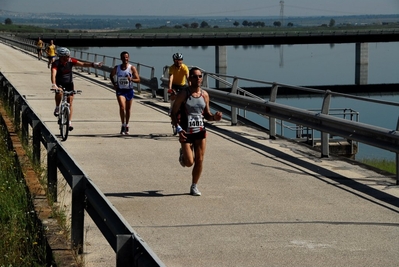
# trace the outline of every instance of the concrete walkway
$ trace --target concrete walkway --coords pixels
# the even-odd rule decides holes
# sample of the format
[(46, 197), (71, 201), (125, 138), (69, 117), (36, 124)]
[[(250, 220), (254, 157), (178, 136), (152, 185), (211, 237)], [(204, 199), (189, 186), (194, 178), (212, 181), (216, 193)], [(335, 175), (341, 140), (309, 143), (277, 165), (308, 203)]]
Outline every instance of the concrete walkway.
[[(266, 133), (245, 126), (230, 126), (229, 120), (209, 124), (204, 170), (198, 186), (202, 193), (201, 198), (188, 195), (191, 182), (191, 168), (182, 168), (178, 162), (179, 141), (172, 133), (166, 110), (168, 106), (161, 98), (152, 99), (150, 94), (144, 92), (136, 98), (133, 107), (130, 136), (119, 136), (120, 126), (117, 103), (108, 81), (88, 75), (76, 74), (75, 78), (76, 88), (84, 91), (75, 98), (73, 123), (75, 128), (63, 144), (75, 160), (110, 200), (117, 209), (167, 266), (179, 267), (196, 266), (370, 266), (396, 266), (399, 261), (399, 191), (392, 176), (385, 176), (351, 162), (333, 158), (320, 158), (319, 153), (285, 140), (269, 140)], [(58, 135), (58, 126), (53, 115), (54, 97), (50, 90), (50, 72), (44, 61), (39, 61), (33, 56), (0, 44), (0, 70), (27, 99), (36, 112), (54, 133)], [(85, 266), (115, 266), (115, 254), (92, 221), (86, 215)]]

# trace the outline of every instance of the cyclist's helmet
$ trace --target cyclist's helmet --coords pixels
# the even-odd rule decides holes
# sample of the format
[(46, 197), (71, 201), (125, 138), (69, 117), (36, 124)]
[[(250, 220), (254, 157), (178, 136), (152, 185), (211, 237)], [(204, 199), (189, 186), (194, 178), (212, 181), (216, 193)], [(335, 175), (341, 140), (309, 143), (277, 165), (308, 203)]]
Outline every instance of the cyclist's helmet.
[(64, 47), (61, 47), (57, 49), (57, 54), (59, 57), (66, 56), (70, 56), (70, 50)]
[(173, 54), (172, 58), (173, 56), (173, 60), (183, 60), (183, 55), (180, 53), (176, 53), (174, 54)]

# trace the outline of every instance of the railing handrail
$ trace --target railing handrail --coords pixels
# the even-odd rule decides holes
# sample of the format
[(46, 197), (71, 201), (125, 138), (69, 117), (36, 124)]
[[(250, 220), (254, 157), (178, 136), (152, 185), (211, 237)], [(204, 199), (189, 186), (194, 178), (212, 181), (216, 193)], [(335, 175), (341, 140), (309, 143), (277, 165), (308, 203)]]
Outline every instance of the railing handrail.
[[(4, 75), (0, 71), (0, 96), (11, 108), (15, 119), (14, 123), (21, 129), (22, 142), (27, 144), (32, 140), (33, 161), (40, 162), (41, 150), (40, 144), (42, 144), (48, 152), (47, 165), (47, 184), (49, 195), (57, 202), (57, 167), (65, 178), (72, 190), (71, 231), (71, 235), (72, 247), (77, 249), (79, 254), (83, 253), (84, 223), (83, 216), (85, 209), (109, 243), (116, 254), (116, 266), (120, 267), (129, 266), (165, 266), (144, 240), (138, 235), (95, 184), (91, 180), (78, 165), (74, 159), (68, 153), (60, 142), (51, 132), (46, 125), (33, 110), (25, 99)], [(32, 137), (28, 136), (31, 131)], [(32, 130), (27, 129), (29, 125)], [(20, 122), (18, 118), (23, 118)]]
[[(78, 68), (82, 71), (85, 71), (90, 74), (90, 73), (94, 72), (95, 76), (98, 77), (101, 70), (103, 73), (101, 76), (105, 79), (103, 80), (108, 80), (110, 74), (114, 67), (120, 59), (119, 58), (93, 53), (71, 49), (73, 56), (79, 60), (84, 61), (89, 61), (93, 62), (98, 61), (105, 63), (106, 59), (108, 59), (112, 62), (108, 65), (104, 64), (99, 68), (94, 69), (90, 67), (86, 68)], [(151, 90), (154, 95), (158, 87), (158, 81), (155, 75), (155, 67), (140, 63), (139, 62), (129, 61), (133, 65), (135, 65), (139, 73), (140, 77), (140, 83), (137, 83), (137, 90), (140, 94), (141, 90), (141, 85), (147, 86)], [(5, 35), (0, 35), (0, 39), (7, 43), (10, 43), (24, 50), (34, 53), (36, 53), (36, 45), (34, 40), (18, 37)], [(143, 73), (146, 71), (141, 68), (147, 69), (150, 73), (144, 77)], [(76, 55), (81, 52), (80, 56)]]

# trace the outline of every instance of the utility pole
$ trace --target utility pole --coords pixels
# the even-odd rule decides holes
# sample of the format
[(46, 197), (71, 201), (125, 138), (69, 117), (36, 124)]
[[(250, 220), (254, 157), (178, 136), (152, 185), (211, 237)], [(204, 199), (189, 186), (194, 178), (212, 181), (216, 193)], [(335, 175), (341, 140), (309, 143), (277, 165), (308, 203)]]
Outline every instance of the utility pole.
[(280, 16), (281, 26), (284, 26), (284, 1), (281, 0), (280, 3)]

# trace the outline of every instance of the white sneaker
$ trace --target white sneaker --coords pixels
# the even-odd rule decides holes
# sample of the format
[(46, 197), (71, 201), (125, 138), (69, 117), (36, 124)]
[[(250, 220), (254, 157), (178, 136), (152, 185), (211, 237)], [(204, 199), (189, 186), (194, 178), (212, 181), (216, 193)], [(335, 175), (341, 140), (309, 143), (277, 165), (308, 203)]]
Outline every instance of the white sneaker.
[(196, 185), (192, 185), (190, 189), (190, 195), (197, 196), (201, 196), (201, 193), (198, 189)]

